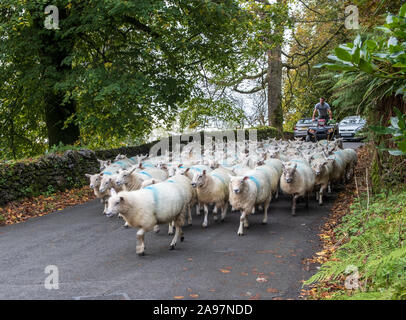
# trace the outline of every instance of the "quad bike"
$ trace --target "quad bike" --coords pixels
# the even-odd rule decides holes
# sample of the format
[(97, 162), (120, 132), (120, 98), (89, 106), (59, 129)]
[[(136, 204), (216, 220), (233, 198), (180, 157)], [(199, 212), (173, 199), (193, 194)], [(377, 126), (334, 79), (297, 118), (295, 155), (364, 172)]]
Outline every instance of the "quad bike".
[(334, 140), (335, 136), (336, 136), (337, 128), (336, 124), (330, 124), (324, 119), (319, 119), (318, 118), (317, 123), (313, 123), (313, 125), (308, 128), (307, 132), (306, 141), (308, 142), (313, 141), (311, 142), (316, 142), (320, 140), (326, 139), (327, 140)]

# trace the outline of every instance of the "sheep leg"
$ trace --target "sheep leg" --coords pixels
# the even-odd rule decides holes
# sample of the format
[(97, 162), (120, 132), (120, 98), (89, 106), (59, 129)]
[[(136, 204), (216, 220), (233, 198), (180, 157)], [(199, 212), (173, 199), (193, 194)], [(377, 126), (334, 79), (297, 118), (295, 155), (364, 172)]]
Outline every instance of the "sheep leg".
[(238, 232), (237, 231), (238, 236), (242, 236), (244, 235), (243, 230), (243, 226), (244, 222), (246, 219), (246, 215), (245, 211), (242, 211), (241, 217), (240, 218), (240, 222)]
[(200, 205), (198, 202), (196, 205), (196, 215), (200, 215), (201, 214), (200, 212), (201, 208), (200, 210)]
[(271, 196), (265, 201), (264, 206), (264, 217), (262, 223), (263, 224), (267, 224), (268, 216), (268, 211), (269, 205), (272, 199), (272, 196)]
[(276, 201), (279, 197), (279, 188), (277, 188), (275, 195), (274, 199), (275, 197)]
[(213, 215), (214, 221), (217, 221), (218, 219), (217, 215), (218, 207), (215, 203), (215, 205), (213, 211)]
[(332, 191), (331, 187), (331, 184), (329, 181), (328, 186), (328, 192), (330, 195)]
[(204, 220), (202, 226), (203, 228), (207, 228), (208, 224), (208, 208), (206, 203), (204, 206)]
[(249, 224), (248, 216), (246, 216), (244, 220), (244, 226), (245, 228), (249, 228), (250, 225)]
[(223, 205), (222, 203), (221, 209), (222, 207), (221, 218), (221, 222), (225, 222), (224, 221), (226, 217), (228, 206), (227, 202), (226, 204), (225, 202)]
[(309, 199), (310, 193), (308, 192), (305, 194), (306, 208), (309, 208)]
[(139, 229), (137, 233), (137, 238), (136, 253), (139, 255), (144, 255), (145, 247), (144, 240), (145, 230), (143, 229)]
[(173, 221), (169, 223), (168, 234), (169, 235), (173, 235), (174, 233), (174, 229), (173, 231), (174, 227), (174, 221)]
[(175, 225), (175, 234), (173, 238), (169, 248), (170, 250), (174, 250), (175, 246), (176, 246), (177, 240), (179, 236), (181, 233), (181, 228), (177, 222)]
[(299, 197), (296, 193), (294, 196), (293, 194), (292, 205), (292, 216), (296, 216), (296, 206), (297, 200)]
[(192, 225), (192, 210), (190, 205), (188, 205), (188, 225)]
[(320, 189), (319, 201), (319, 205), (323, 205), (323, 193), (326, 188), (326, 185), (322, 185)]
[(251, 214), (255, 214), (255, 210), (256, 210), (255, 206), (253, 206)]
[(153, 231), (156, 233), (159, 233), (160, 229), (159, 225), (157, 224), (153, 227)]

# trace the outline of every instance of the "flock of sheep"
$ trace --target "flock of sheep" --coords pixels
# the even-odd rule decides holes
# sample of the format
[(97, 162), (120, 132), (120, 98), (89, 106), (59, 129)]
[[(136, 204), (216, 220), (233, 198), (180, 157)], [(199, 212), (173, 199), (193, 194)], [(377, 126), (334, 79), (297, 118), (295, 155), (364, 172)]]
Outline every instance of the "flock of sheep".
[(331, 192), (331, 187), (338, 183), (344, 183), (352, 178), (358, 154), (352, 149), (343, 149), (341, 140), (312, 143), (299, 140), (289, 141), (272, 139), (258, 142), (255, 149), (249, 147), (251, 141), (237, 142), (233, 147), (223, 148), (223, 144), (213, 145), (202, 154), (194, 155), (194, 149), (185, 147), (176, 160), (172, 153), (154, 157), (140, 156), (129, 158), (123, 155), (117, 156), (114, 162), (99, 160), (101, 172), (93, 175), (85, 174), (90, 180), (90, 186), (105, 205), (103, 213), (109, 217), (120, 215), (125, 221), (125, 226), (138, 227), (136, 252), (143, 256), (145, 248), (144, 236), (146, 232), (153, 230), (158, 233), (160, 224), (169, 224), (169, 235), (175, 233), (169, 248), (173, 250), (179, 238), (183, 241), (182, 227), (185, 223), (187, 213), (188, 224), (192, 224), (192, 207), (196, 205), (196, 214), (200, 215), (202, 206), (204, 211), (203, 227), (207, 227), (209, 208), (213, 205), (212, 213), (215, 221), (219, 212), (221, 221), (225, 220), (229, 204), (233, 210), (241, 211), (238, 235), (244, 235), (244, 227), (249, 227), (248, 216), (258, 210), (262, 210), (264, 215), (262, 222), (267, 224), (267, 212), (272, 199), (277, 198), (279, 190), (292, 197), (292, 215), (296, 215), (296, 205), (298, 197), (305, 197), (307, 207), (309, 196), (314, 190), (317, 202), (322, 205), (324, 191)]

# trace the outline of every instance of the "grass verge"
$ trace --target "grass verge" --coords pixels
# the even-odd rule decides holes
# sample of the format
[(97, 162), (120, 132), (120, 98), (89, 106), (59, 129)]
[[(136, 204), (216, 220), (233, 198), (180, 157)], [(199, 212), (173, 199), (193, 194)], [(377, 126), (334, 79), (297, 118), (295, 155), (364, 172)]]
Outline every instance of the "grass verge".
[[(333, 208), (333, 212), (324, 225), (320, 235), (323, 245), (323, 250), (317, 253), (309, 262), (322, 264), (319, 271), (304, 283), (311, 288), (303, 291), (303, 296), (309, 299), (335, 299), (339, 300), (350, 299), (384, 300), (389, 299), (406, 299), (406, 186), (401, 186), (395, 190), (383, 190), (378, 194), (371, 195), (366, 189), (367, 181), (364, 170), (369, 164), (362, 161), (363, 169), (358, 166), (356, 174), (357, 185), (353, 182), (340, 194)], [(361, 154), (366, 150), (361, 150), (360, 158), (369, 156)]]

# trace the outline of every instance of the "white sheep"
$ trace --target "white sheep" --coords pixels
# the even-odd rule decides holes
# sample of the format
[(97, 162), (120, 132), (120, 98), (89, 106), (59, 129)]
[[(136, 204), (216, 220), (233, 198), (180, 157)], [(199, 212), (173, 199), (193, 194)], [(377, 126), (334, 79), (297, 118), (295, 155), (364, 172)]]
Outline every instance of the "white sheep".
[(168, 172), (154, 167), (145, 169), (140, 171), (137, 166), (133, 166), (130, 170), (121, 170), (118, 175), (116, 179), (116, 185), (122, 187), (126, 191), (132, 191), (140, 189), (143, 182), (150, 179), (155, 179), (163, 181), (168, 178)]
[(174, 221), (176, 231), (173, 239), (170, 245), (170, 250), (174, 249), (180, 235), (183, 242), (182, 227), (184, 220), (185, 211), (187, 204), (181, 186), (175, 183), (162, 182), (136, 191), (124, 191), (117, 193), (112, 188), (111, 195), (108, 201), (108, 207), (106, 212), (106, 216), (111, 217), (120, 214), (130, 227), (139, 228), (137, 235), (137, 240), (136, 253), (140, 255), (144, 255), (145, 249), (144, 237), (146, 232), (153, 230), (154, 226), (158, 224), (166, 224)]
[(102, 178), (101, 174), (92, 174), (94, 175), (89, 174), (85, 174), (86, 177), (90, 179), (90, 184), (89, 186), (93, 191), (96, 197), (100, 199), (100, 202), (104, 204), (104, 209), (103, 213), (106, 211), (107, 207), (107, 202), (109, 195), (110, 197), (110, 192), (108, 191), (104, 192), (100, 192), (100, 188), (99, 190), (101, 184)]
[(315, 181), (314, 186), (320, 186), (320, 190), (316, 192), (316, 201), (319, 200), (319, 205), (323, 205), (323, 193), (328, 187), (330, 180), (331, 172), (333, 169), (333, 160), (326, 159), (319, 157), (311, 162), (311, 166), (315, 176)]
[(296, 214), (296, 203), (298, 198), (302, 196), (305, 197), (306, 203), (306, 207), (308, 207), (308, 197), (309, 193), (313, 191), (315, 179), (314, 174), (312, 170), (306, 161), (295, 160), (297, 161), (291, 161), (287, 163), (283, 163), (283, 173), (280, 179), (280, 186), (282, 191), (286, 194), (293, 196), (292, 205), (292, 215), (295, 216)]
[[(216, 169), (209, 173), (205, 169), (201, 172), (196, 172), (194, 175), (191, 183), (192, 187), (197, 188), (197, 193), (198, 201), (204, 204), (204, 213), (205, 211), (204, 220), (202, 226), (207, 228), (208, 222), (208, 204), (214, 203), (217, 210), (214, 213), (221, 208), (221, 221), (224, 221), (227, 212), (229, 191), (228, 186), (230, 178), (228, 174), (225, 174), (223, 170)], [(217, 220), (217, 216), (214, 216), (215, 220)]]
[(263, 205), (264, 215), (262, 223), (267, 224), (267, 211), (272, 197), (271, 186), (269, 182), (269, 178), (266, 172), (259, 170), (254, 170), (247, 172), (246, 176), (230, 176), (229, 189), (229, 201), (233, 208), (241, 211), (241, 214), (239, 228), (237, 234), (240, 236), (244, 234), (243, 228), (248, 226), (248, 215), (252, 213), (255, 205)]

